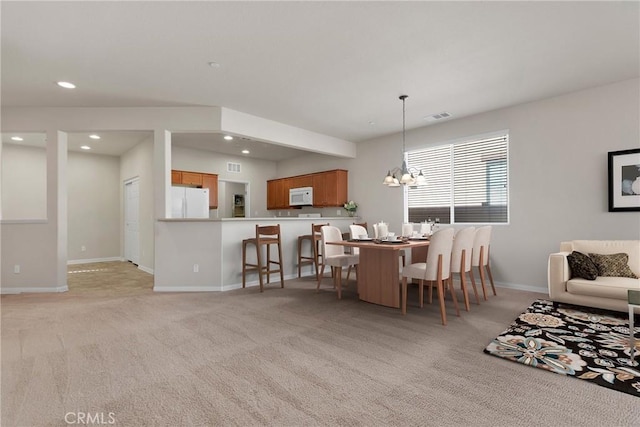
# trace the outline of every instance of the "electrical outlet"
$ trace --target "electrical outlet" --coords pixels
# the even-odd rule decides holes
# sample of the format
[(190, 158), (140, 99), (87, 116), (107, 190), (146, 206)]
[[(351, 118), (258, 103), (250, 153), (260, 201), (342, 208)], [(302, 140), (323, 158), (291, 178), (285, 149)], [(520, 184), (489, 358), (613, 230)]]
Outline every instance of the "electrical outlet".
[(289, 211), (287, 211), (287, 216), (290, 216), (291, 214), (291, 212)]
[(81, 250), (82, 252), (86, 251), (86, 246), (82, 245), (84, 246), (81, 246)]
[(194, 273), (198, 273), (199, 271), (199, 266), (198, 264), (194, 264), (193, 267), (193, 271)]
[(337, 210), (336, 212), (337, 216), (341, 216), (342, 211), (341, 210)]
[(20, 265), (14, 265), (14, 274), (19, 274), (21, 270), (20, 267)]

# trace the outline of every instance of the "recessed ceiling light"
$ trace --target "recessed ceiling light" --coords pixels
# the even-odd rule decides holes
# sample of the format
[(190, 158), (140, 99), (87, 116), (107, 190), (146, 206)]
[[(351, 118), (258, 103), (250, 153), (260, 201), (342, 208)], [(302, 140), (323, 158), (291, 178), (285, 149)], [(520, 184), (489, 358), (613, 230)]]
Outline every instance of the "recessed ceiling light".
[(72, 83), (63, 81), (58, 81), (57, 84), (61, 87), (69, 89), (73, 89), (76, 88), (76, 85)]
[(18, 136), (14, 136), (10, 138), (12, 139), (10, 140), (17, 141), (23, 141), (23, 138)]
[(96, 134), (93, 134), (89, 135), (89, 138), (97, 140), (98, 140), (102, 138), (98, 135)]
[(249, 150), (245, 149), (241, 151), (243, 152), (241, 153), (245, 154), (249, 154), (250, 152)]
[(86, 150), (90, 150), (91, 148), (90, 146), (84, 145), (80, 147), (81, 149)]
[(224, 139), (229, 141), (234, 139), (233, 138), (233, 137), (229, 135), (225, 135), (224, 138)]
[(375, 121), (369, 121), (368, 124), (372, 126), (376, 124)]
[(212, 62), (208, 62), (208, 65), (213, 68), (220, 68), (221, 65), (218, 63), (214, 61), (210, 61)]

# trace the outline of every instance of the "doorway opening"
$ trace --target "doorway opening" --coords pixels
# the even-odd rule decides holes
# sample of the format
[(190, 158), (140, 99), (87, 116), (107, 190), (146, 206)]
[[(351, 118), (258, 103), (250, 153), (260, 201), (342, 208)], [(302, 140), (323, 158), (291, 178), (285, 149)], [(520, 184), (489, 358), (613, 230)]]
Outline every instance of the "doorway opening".
[(250, 217), (250, 195), (249, 182), (244, 181), (224, 180), (219, 180), (218, 187), (218, 201), (217, 218), (241, 218)]

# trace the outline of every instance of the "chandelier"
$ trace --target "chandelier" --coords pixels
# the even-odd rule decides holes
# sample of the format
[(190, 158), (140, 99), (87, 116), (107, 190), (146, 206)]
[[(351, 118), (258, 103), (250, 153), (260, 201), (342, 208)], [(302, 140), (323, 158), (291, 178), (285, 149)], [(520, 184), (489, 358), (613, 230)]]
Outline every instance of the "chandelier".
[(402, 168), (395, 167), (389, 170), (382, 184), (392, 187), (399, 187), (400, 185), (407, 186), (414, 188), (418, 186), (426, 184), (426, 179), (422, 172), (423, 171), (408, 167), (405, 157), (405, 135), (406, 131), (405, 126), (405, 101), (408, 95), (402, 95), (398, 98), (402, 100), (403, 108), (402, 144)]

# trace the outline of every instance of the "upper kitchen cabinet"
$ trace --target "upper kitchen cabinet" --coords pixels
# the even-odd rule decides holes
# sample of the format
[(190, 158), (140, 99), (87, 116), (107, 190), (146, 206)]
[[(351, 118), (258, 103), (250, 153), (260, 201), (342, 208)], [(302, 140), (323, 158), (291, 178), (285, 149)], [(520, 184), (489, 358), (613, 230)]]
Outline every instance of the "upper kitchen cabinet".
[(209, 189), (209, 209), (218, 209), (218, 175), (212, 174), (202, 174), (202, 188), (206, 188)]
[(202, 173), (176, 170), (171, 170), (171, 178), (172, 184), (194, 186), (198, 187), (202, 187)]
[(173, 170), (171, 172), (171, 181), (172, 185), (182, 185), (209, 189), (209, 209), (218, 209), (218, 176), (219, 175), (187, 171)]
[(182, 171), (174, 170), (172, 170), (171, 173), (171, 183), (174, 184), (182, 184)]
[(314, 206), (319, 207), (327, 207), (342, 206), (347, 202), (348, 182), (348, 172), (345, 170), (334, 170), (313, 174)]
[(290, 184), (290, 188), (294, 188), (311, 187), (313, 186), (313, 176), (314, 175), (310, 174), (309, 175), (305, 175), (292, 177), (285, 179), (288, 179)]
[(275, 179), (267, 181), (267, 209), (284, 209), (289, 208), (289, 202), (288, 198), (289, 188), (289, 179)]
[(308, 187), (313, 187), (313, 207), (327, 207), (342, 206), (347, 202), (348, 180), (348, 171), (344, 170), (332, 170), (323, 172), (285, 178), (271, 180), (267, 181), (267, 209), (286, 209), (291, 208), (289, 204), (289, 189), (293, 188)]
[(182, 184), (185, 185), (198, 186), (202, 186), (203, 184), (202, 177), (202, 173), (198, 173), (192, 172), (182, 171)]

